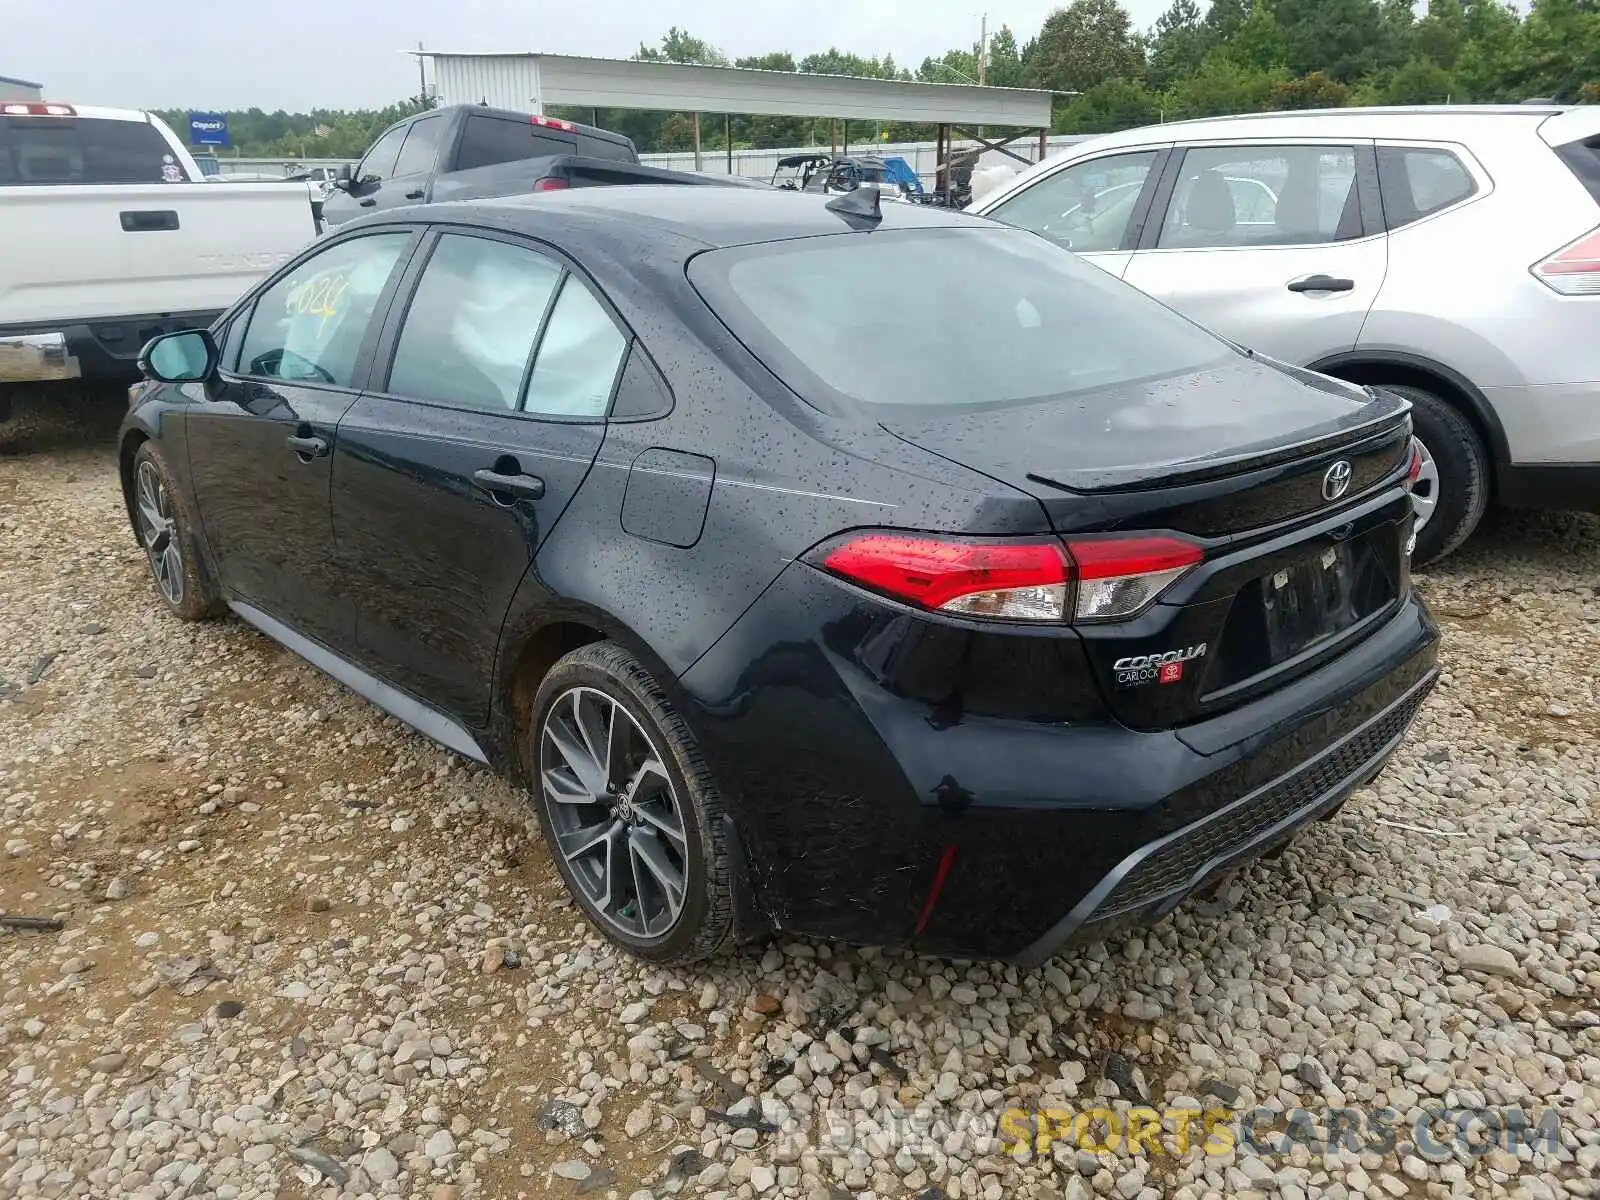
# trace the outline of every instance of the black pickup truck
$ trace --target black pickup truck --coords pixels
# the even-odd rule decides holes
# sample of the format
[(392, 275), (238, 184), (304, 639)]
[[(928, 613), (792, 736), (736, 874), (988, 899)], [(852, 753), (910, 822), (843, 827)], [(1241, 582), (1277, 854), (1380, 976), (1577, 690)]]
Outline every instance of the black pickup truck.
[(632, 140), (613, 132), (557, 119), (474, 105), (455, 105), (428, 111), (409, 117), (386, 130), (347, 176), (343, 171), (323, 207), (323, 224), (332, 227), (369, 212), (413, 204), (482, 198), (582, 186), (651, 183), (676, 184), (741, 184), (739, 179), (664, 170), (640, 165)]

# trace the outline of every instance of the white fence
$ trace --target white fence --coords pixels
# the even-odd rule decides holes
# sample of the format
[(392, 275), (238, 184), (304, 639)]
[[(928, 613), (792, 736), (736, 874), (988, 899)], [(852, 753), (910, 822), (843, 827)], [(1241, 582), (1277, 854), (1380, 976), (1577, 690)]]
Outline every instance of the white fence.
[[(850, 153), (904, 158), (929, 188), (934, 184), (937, 169), (936, 142), (894, 143), (875, 143), (869, 140), (850, 144)], [(829, 146), (733, 150), (733, 175), (770, 180), (781, 157), (797, 154), (827, 154)], [(235, 158), (218, 156), (221, 174), (285, 174), (292, 168), (336, 167), (349, 159)], [(642, 154), (640, 160), (649, 165), (678, 170), (696, 170), (693, 151)], [(702, 149), (700, 170), (711, 173), (727, 173), (726, 150)], [(1055, 135), (1047, 138), (1047, 155), (1053, 155), (1087, 139), (1082, 135)], [(1032, 162), (1038, 157), (1038, 138), (1024, 137), (1010, 144), (1009, 149)], [(980, 158), (981, 167), (1004, 165), (1020, 168), (1022, 164), (1002, 153), (987, 151)], [(951, 144), (954, 150), (975, 148), (978, 143), (958, 140)]]

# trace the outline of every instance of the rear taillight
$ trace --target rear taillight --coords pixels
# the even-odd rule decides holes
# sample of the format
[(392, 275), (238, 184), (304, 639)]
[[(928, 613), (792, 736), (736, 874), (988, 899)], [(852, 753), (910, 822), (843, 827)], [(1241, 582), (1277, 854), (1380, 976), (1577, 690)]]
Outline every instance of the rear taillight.
[(824, 550), (818, 565), (854, 583), (924, 609), (974, 617), (1031, 622), (1096, 621), (1125, 618), (1141, 611), (1204, 557), (1199, 546), (1170, 536), (1088, 538), (1069, 541), (1006, 542), (949, 538), (921, 534), (880, 531), (852, 535)]
[(1564, 295), (1577, 296), (1600, 295), (1600, 229), (1595, 229), (1530, 268), (1533, 274), (1553, 290)]
[(1191, 543), (1171, 536), (1147, 536), (1068, 540), (1067, 547), (1076, 565), (1077, 590), (1075, 619), (1085, 621), (1126, 618), (1142, 610), (1204, 557), (1201, 548)]
[(568, 189), (570, 185), (567, 179), (560, 177), (544, 177), (535, 181), (532, 189), (535, 193)]
[(1424, 463), (1424, 458), (1421, 444), (1414, 436), (1411, 440), (1407, 472), (1407, 484), (1408, 488), (1416, 483), (1420, 477)]

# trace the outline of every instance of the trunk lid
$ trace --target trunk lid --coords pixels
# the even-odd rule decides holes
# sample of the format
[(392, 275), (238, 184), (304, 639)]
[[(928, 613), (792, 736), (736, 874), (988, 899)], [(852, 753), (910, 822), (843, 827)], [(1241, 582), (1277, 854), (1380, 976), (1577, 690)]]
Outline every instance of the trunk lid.
[(1039, 500), (1056, 532), (1067, 538), (1124, 531), (1184, 533), (1205, 547), (1206, 559), (1131, 620), (1077, 625), (1109, 709), (1120, 721), (1140, 729), (1172, 728), (1228, 710), (1297, 679), (1377, 628), (1406, 592), (1411, 508), (1401, 483), (1410, 452), (1409, 404), (1391, 393), (1375, 393), (1257, 357), (1178, 377), (1145, 381), (1053, 403), (884, 422), (900, 438), (1019, 488)]

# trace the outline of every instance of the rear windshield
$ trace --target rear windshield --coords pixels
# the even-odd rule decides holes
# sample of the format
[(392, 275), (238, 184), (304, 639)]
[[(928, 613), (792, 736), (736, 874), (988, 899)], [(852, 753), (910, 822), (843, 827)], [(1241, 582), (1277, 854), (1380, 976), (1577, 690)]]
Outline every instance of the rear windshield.
[(637, 162), (637, 156), (634, 152), (630, 143), (619, 142), (600, 138), (585, 134), (578, 134), (578, 153), (582, 156), (631, 163)]
[(529, 121), (488, 115), (472, 114), (467, 117), (457, 153), (456, 170), (466, 170), (553, 155), (569, 155), (575, 152), (575, 140), (554, 131), (534, 125)]
[(841, 403), (930, 407), (1023, 403), (1202, 369), (1228, 360), (1236, 352), (1214, 336), (1114, 277), (1032, 234), (1018, 230), (963, 228), (842, 234), (706, 252), (690, 262), (690, 279), (730, 329), (794, 391), (818, 407), (837, 410)]
[(0, 186), (161, 183), (186, 181), (181, 167), (159, 132), (146, 121), (40, 116), (0, 117)]

